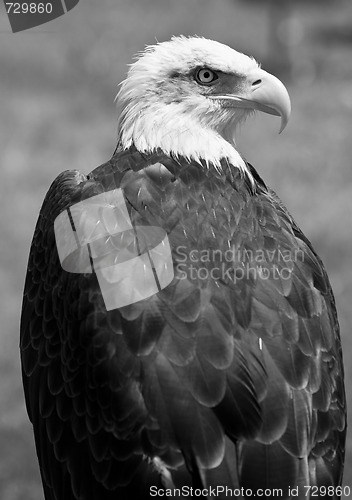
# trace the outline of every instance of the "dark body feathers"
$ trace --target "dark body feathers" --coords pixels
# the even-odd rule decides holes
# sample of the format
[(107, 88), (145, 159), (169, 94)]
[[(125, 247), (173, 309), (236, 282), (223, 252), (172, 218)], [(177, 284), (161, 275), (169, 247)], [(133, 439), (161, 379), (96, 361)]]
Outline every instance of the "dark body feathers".
[[(222, 486), (252, 488), (282, 488), (282, 498), (289, 498), (289, 487), (299, 487), (300, 498), (306, 498), (305, 485), (340, 485), (343, 467), (345, 428), (345, 406), (340, 339), (333, 294), (322, 263), (285, 208), (251, 167), (255, 183), (237, 169), (223, 163), (223, 172), (181, 159), (173, 159), (161, 154), (143, 156), (133, 149), (115, 154), (113, 158), (86, 177), (76, 171), (65, 171), (54, 181), (43, 203), (32, 244), (25, 287), (21, 326), (21, 355), (27, 408), (33, 427), (46, 500), (109, 500), (150, 498), (149, 487), (168, 488)], [(169, 286), (150, 298), (119, 309), (106, 311), (95, 274), (73, 274), (62, 270), (56, 250), (53, 223), (59, 213), (79, 201), (116, 188), (122, 188), (133, 224), (159, 226), (167, 232), (175, 266), (175, 278)]]

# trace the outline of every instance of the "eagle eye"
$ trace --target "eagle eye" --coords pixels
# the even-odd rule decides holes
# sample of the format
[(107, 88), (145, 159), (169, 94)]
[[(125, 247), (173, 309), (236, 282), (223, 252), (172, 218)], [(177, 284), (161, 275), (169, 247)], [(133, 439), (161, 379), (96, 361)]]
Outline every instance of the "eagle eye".
[(212, 70), (208, 68), (200, 68), (196, 73), (196, 77), (195, 75), (196, 81), (200, 84), (205, 85), (209, 85), (211, 84), (219, 78), (217, 74)]

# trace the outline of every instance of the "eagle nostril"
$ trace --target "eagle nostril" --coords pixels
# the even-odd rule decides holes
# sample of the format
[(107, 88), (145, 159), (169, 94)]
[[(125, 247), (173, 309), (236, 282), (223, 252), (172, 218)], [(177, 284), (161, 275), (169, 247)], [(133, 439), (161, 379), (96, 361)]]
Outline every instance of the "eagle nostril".
[(262, 83), (262, 80), (260, 79), (257, 80), (252, 83), (252, 86), (254, 86), (258, 85)]

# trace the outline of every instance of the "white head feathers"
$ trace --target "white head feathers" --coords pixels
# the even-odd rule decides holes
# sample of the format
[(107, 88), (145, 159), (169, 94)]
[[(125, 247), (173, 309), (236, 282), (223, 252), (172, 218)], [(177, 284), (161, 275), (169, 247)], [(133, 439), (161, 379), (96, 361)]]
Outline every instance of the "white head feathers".
[[(198, 161), (202, 159), (218, 168), (223, 157), (234, 165), (246, 170), (245, 163), (235, 148), (234, 133), (237, 125), (244, 120), (255, 107), (248, 105), (248, 93), (247, 84), (248, 76), (260, 70), (255, 60), (220, 43), (198, 37), (187, 38), (182, 36), (146, 48), (131, 66), (126, 79), (122, 84), (117, 98), (120, 114), (118, 125), (118, 139), (121, 146), (128, 149), (133, 143), (140, 152), (148, 152), (159, 148), (167, 154), (179, 155)], [(214, 81), (201, 81), (198, 75), (202, 69), (207, 71), (206, 77), (214, 76)], [(246, 106), (239, 105), (239, 101), (246, 102)]]

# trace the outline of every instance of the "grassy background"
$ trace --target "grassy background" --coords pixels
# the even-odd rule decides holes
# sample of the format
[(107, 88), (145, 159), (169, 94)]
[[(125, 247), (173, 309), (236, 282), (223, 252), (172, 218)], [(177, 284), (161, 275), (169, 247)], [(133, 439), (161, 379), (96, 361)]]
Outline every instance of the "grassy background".
[[(116, 119), (113, 102), (119, 81), (123, 79), (132, 56), (146, 44), (167, 39), (173, 34), (197, 34), (216, 39), (254, 56), (263, 63), (263, 67), (280, 73), (280, 47), (276, 50), (270, 43), (270, 12), (265, 1), (213, 0), (129, 0), (84, 0), (68, 14), (41, 27), (15, 34), (11, 33), (2, 3), (0, 7), (0, 93), (1, 97), (0, 144), (1, 149), (0, 218), (0, 279), (1, 299), (0, 362), (0, 498), (4, 500), (37, 500), (43, 498), (31, 431), (25, 410), (21, 384), (18, 350), (18, 329), (22, 290), (31, 238), (42, 200), (51, 182), (60, 171), (71, 167), (88, 172), (111, 155), (115, 145)], [(239, 135), (238, 143), (241, 150), (284, 201), (325, 262), (335, 293), (340, 319), (345, 360), (347, 395), (350, 407), (352, 366), (350, 326), (352, 322), (352, 238), (351, 234), (352, 194), (351, 142), (352, 118), (352, 2), (347, 0), (320, 2), (292, 2), (291, 16), (278, 26), (278, 39), (289, 52), (291, 70), (281, 76), (289, 88), (293, 105), (293, 114), (289, 126), (281, 136), (276, 135), (280, 124), (276, 118), (260, 115), (246, 124)], [(350, 435), (347, 442), (345, 484), (352, 488), (352, 441)]]

